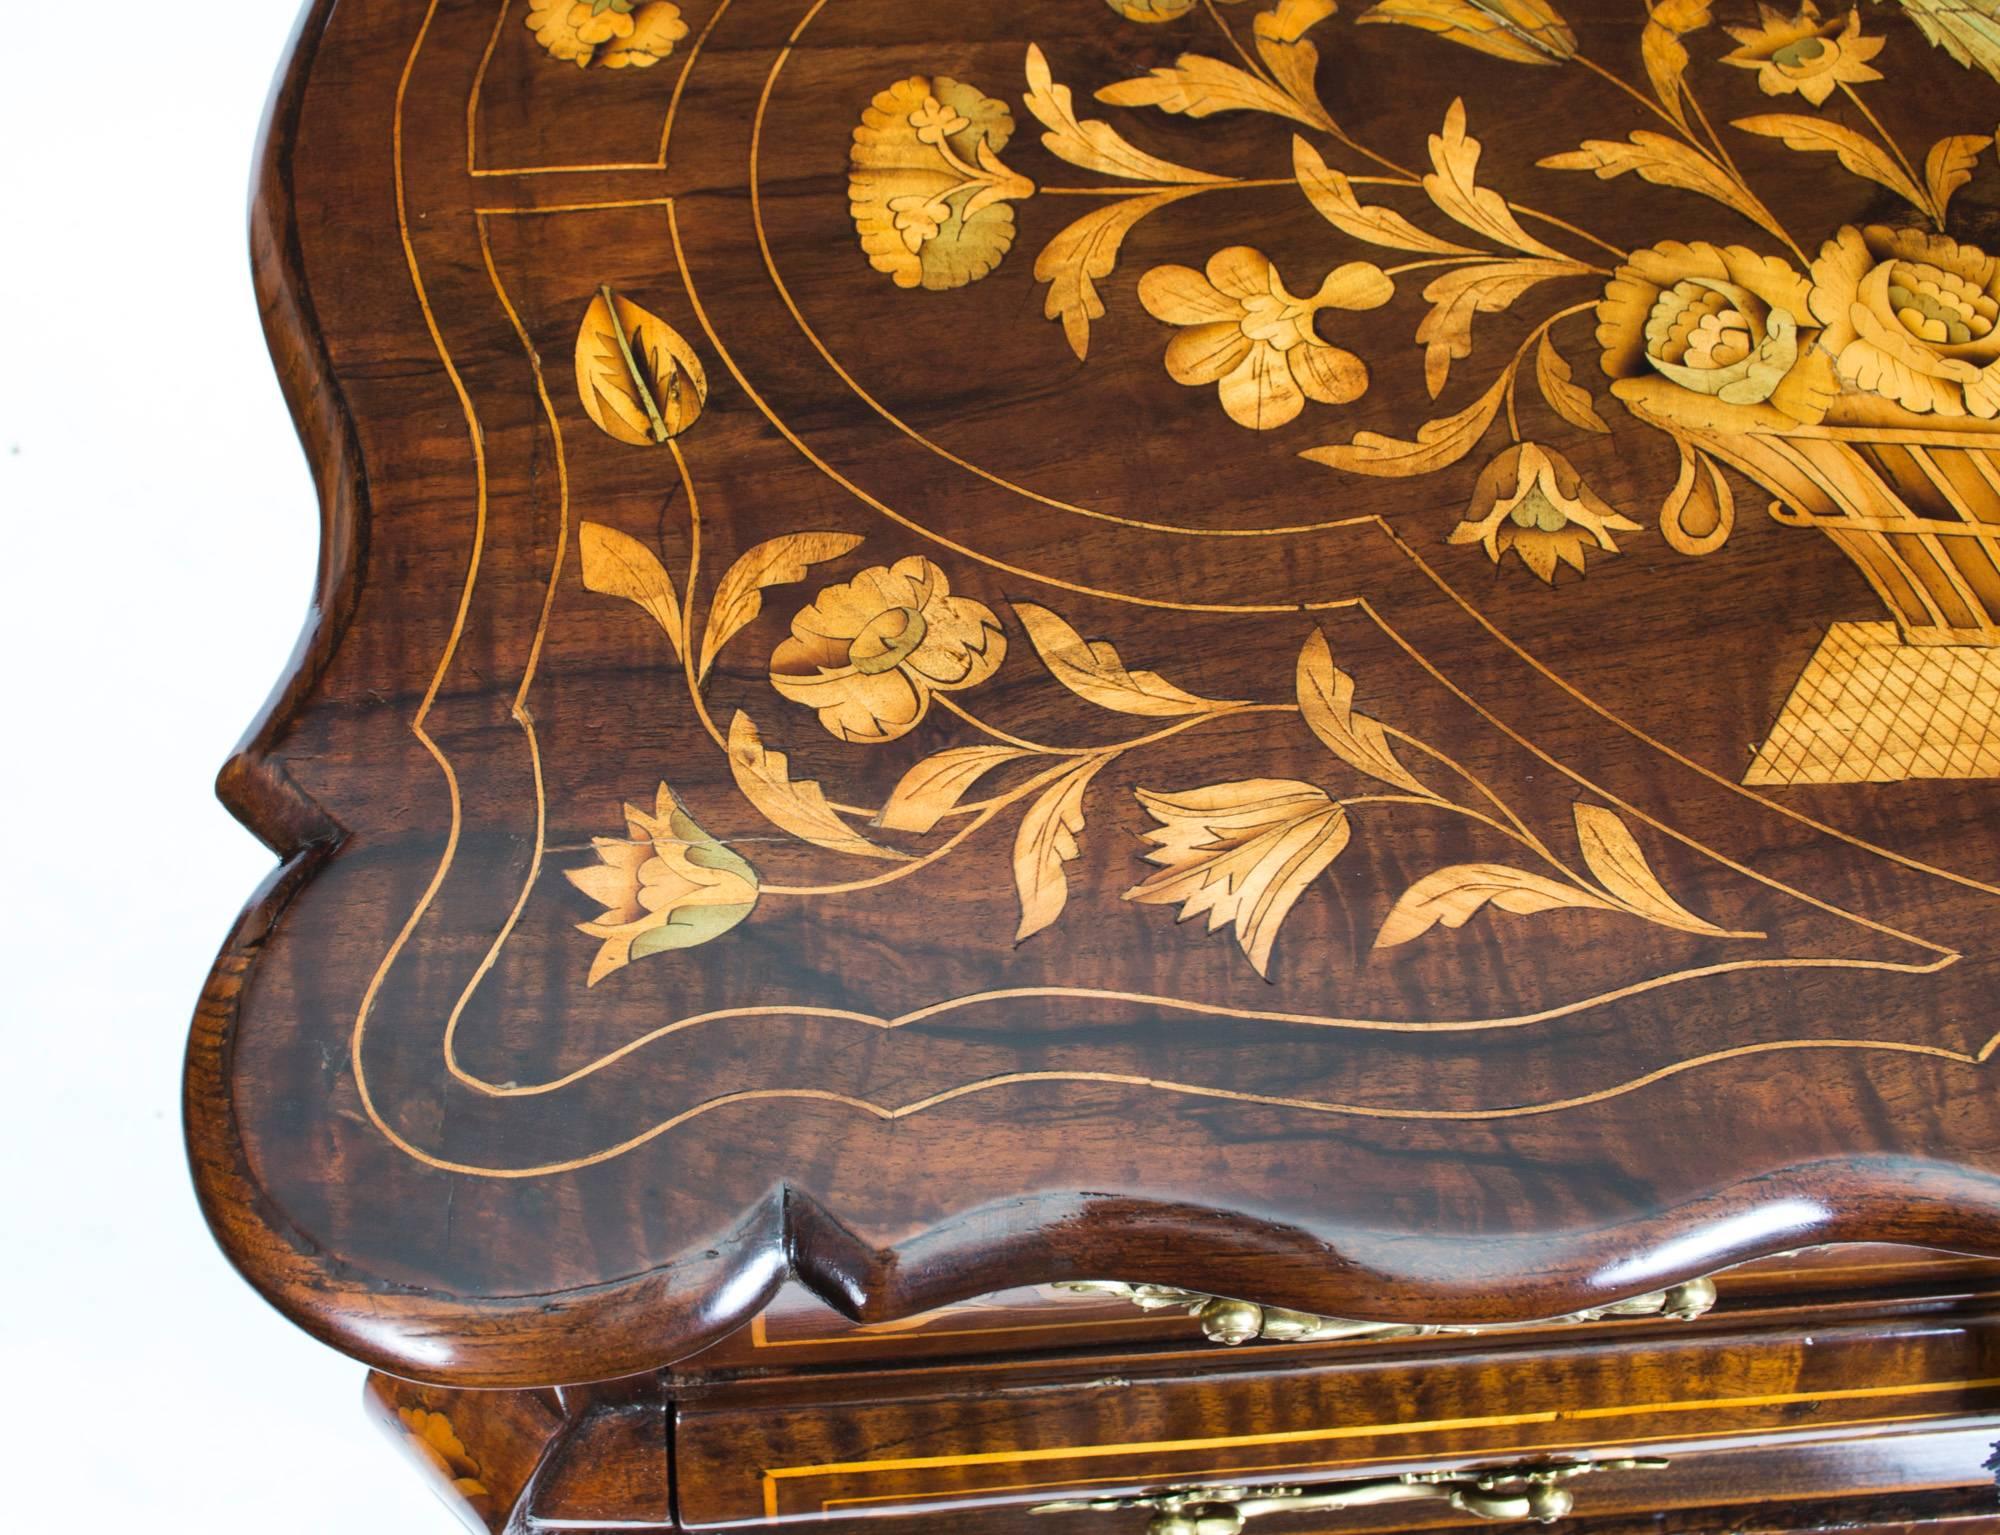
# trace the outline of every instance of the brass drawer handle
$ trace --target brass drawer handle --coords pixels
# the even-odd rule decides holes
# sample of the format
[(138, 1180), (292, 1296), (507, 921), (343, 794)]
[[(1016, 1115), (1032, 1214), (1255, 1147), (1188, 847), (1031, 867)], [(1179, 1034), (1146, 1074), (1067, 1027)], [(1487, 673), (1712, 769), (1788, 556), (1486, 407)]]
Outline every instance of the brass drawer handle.
[(1033, 1513), (1150, 1509), (1147, 1535), (1240, 1535), (1248, 1521), (1265, 1514), (1322, 1511), (1404, 1502), (1442, 1502), (1474, 1517), (1497, 1521), (1528, 1520), (1551, 1525), (1572, 1511), (1576, 1499), (1565, 1484), (1581, 1476), (1619, 1470), (1664, 1468), (1670, 1463), (1661, 1457), (1531, 1463), (1485, 1470), (1406, 1473), (1397, 1477), (1345, 1483), (1312, 1492), (1296, 1486), (1178, 1486), (1144, 1497), (1061, 1500), (1034, 1506)]
[(1199, 1320), (1206, 1338), (1229, 1346), (1251, 1341), (1321, 1341), (1351, 1339), (1388, 1340), (1445, 1335), (1474, 1335), (1622, 1317), (1654, 1317), (1688, 1321), (1706, 1314), (1717, 1301), (1716, 1287), (1711, 1279), (1699, 1278), (1658, 1291), (1544, 1321), (1474, 1325), (1431, 1325), (1364, 1322), (1329, 1317), (1164, 1286), (1103, 1281), (1067, 1281), (1055, 1286), (1073, 1293), (1122, 1298), (1145, 1310), (1181, 1309)]

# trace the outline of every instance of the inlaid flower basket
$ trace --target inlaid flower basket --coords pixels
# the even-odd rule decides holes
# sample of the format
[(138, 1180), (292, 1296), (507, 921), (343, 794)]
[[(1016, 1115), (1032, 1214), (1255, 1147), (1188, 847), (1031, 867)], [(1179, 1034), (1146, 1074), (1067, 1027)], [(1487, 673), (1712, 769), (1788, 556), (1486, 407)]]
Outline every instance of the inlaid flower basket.
[(1728, 536), (1728, 492), (1702, 459), (1728, 464), (1767, 492), (1778, 521), (1823, 532), (1856, 564), (1889, 610), (1905, 644), (2000, 645), (2000, 384), (2000, 267), (1982, 251), (1925, 231), (1872, 226), (1839, 230), (1806, 274), (1740, 247), (1666, 245), (1638, 253), (1619, 271), (1598, 311), (1605, 368), (1626, 405), (1674, 436), (1704, 497), (1683, 495), (1662, 529), (1686, 553), (1705, 553)]
[[(1632, 414), (1676, 443), (1680, 474), (1659, 504), (1658, 531), (1679, 554), (1710, 556), (1728, 543), (1744, 478), (1762, 490), (1777, 521), (1830, 537), (1882, 598), (1888, 620), (1834, 622), (1772, 736), (1809, 742), (1816, 764), (1794, 763), (1805, 781), (2000, 773), (2000, 256), (1957, 236), (1985, 226), (1953, 199), (1991, 171), (1989, 111), (1924, 144), (1901, 141), (1868, 101), (1911, 61), (1855, 7), (1823, 14), (1813, 0), (1725, 22), (1707, 0), (1647, 0), (1638, 48), (1650, 93), (1592, 57), (1552, 0), (1379, 0), (1354, 22), (1411, 27), (1520, 66), (1582, 68), (1624, 91), (1606, 133), (1535, 160), (1537, 170), (1590, 175), (1633, 198), (1664, 187), (1661, 215), (1678, 219), (1688, 193), (1728, 209), (1754, 244), (1663, 238), (1635, 249), (1532, 202), (1533, 183), (1497, 184), (1463, 96), (1445, 100), (1421, 170), (1361, 141), (1321, 90), (1320, 51), (1344, 11), (1331, 0), (1269, 0), (1243, 38), (1219, 9), (1190, 0), (1110, 0), (1110, 10), (1139, 24), (1205, 23), (1219, 52), (1177, 51), (1142, 75), (1098, 85), (1089, 98), (1120, 113), (1268, 114), (1292, 126), (1290, 175), (1243, 178), (1157, 155), (1123, 134), (1128, 119), (1082, 116), (1082, 99), (1039, 44), (1025, 49), (1023, 106), (1041, 127), (1040, 149), (1090, 182), (1046, 162), (1035, 179), (1002, 158), (1026, 156), (1008, 102), (945, 76), (911, 76), (875, 94), (852, 133), (850, 207), (863, 253), (899, 287), (940, 293), (983, 280), (1006, 260), (1015, 235), (1014, 203), (1059, 196), (1086, 199), (1034, 258), (1033, 275), (1078, 362), (1086, 362), (1126, 235), (1157, 211), (1234, 188), (1293, 185), (1339, 238), (1285, 263), (1238, 237), (1136, 275), (1137, 305), (1162, 325), (1167, 376), (1212, 397), (1236, 428), (1274, 433), (1361, 401), (1388, 356), (1367, 346), (1377, 327), (1353, 317), (1419, 296), (1425, 309), (1414, 332), (1434, 413), (1406, 435), (1361, 429), (1299, 449), (1300, 457), (1344, 474), (1403, 480), (1480, 463), (1448, 543), (1526, 572), (1555, 590), (1645, 531), (1638, 504), (1617, 505), (1546, 431), (1613, 434), (1572, 353), (1586, 315), (1594, 319), (1603, 377)], [(1861, 205), (1844, 191), (1775, 208), (1735, 158), (1743, 134), (1843, 170), (1894, 202), (1883, 223), (1821, 216)], [(1958, 62), (2000, 80), (2000, 43), (1947, 8), (1920, 8), (1915, 27)], [(1510, 351), (1488, 350), (1486, 316), (1527, 310), (1541, 311)], [(1447, 393), (1492, 359), (1477, 395)], [(1548, 419), (1523, 415), (1531, 387)], [(1710, 114), (1696, 92), (1732, 103)]]
[(1862, 572), (1893, 617), (1905, 643), (1921, 645), (2000, 645), (2000, 431), (1995, 424), (1968, 422), (1952, 429), (1914, 417), (1909, 426), (1795, 426), (1784, 432), (1691, 432), (1695, 445), (1752, 479), (1771, 496), (1770, 514), (1781, 523), (1824, 532)]
[(1662, 510), (1661, 531), (1683, 553), (1707, 554), (1726, 542), (1734, 517), (1725, 464), (1762, 489), (1778, 522), (1826, 534), (1863, 574), (1894, 622), (1832, 624), (1744, 775), (1749, 784), (1797, 784), (2000, 774), (2000, 276), (1996, 258), (1941, 234), (1871, 225), (1838, 230), (1806, 273), (1740, 247), (1667, 244), (1636, 253), (1615, 276), (1597, 310), (1604, 368), (1627, 407), (1675, 438), (1683, 462), (1680, 482)]

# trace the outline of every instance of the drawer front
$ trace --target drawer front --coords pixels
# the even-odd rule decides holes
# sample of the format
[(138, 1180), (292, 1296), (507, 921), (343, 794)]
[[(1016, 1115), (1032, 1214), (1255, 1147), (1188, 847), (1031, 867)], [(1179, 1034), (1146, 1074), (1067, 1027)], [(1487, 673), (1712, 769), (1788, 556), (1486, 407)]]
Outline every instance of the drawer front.
[[(779, 1520), (925, 1521), (945, 1509), (1005, 1508), (1016, 1530), (1028, 1506), (1053, 1500), (1130, 1496), (1188, 1482), (1308, 1483), (1553, 1457), (1669, 1455), (1668, 1469), (1595, 1478), (1577, 1497), (1601, 1509), (1625, 1480), (1656, 1501), (1713, 1456), (1751, 1450), (1802, 1469), (1781, 1495), (1799, 1499), (1847, 1491), (1852, 1449), (1813, 1450), (1947, 1430), (1965, 1433), (1940, 1460), (1913, 1460), (1925, 1485), (1960, 1486), (1985, 1476), (1969, 1448), (2000, 1413), (2000, 1316), (1981, 1310), (1814, 1329), (1656, 1329), (1562, 1347), (1528, 1341), (1465, 1340), (1373, 1356), (1307, 1344), (1240, 1355), (1215, 1351), (748, 1381), (685, 1390), (677, 1406), (676, 1465), (680, 1517), (691, 1530)], [(1050, 1534), (1122, 1527), (1107, 1515), (1050, 1515)]]
[[(1201, 1505), (1210, 1510), (1233, 1510), (1247, 1535), (1386, 1535), (1403, 1531), (1448, 1532), (1553, 1524), (1573, 1535), (1678, 1531), (1743, 1535), (1833, 1528), (1850, 1535), (1884, 1525), (1935, 1530), (1937, 1521), (1979, 1516), (2000, 1526), (2000, 1502), (1983, 1462), (1991, 1454), (2000, 1419), (1946, 1422), (1922, 1429), (1817, 1438), (1791, 1434), (1751, 1445), (1696, 1441), (1652, 1447), (1646, 1458), (1659, 1464), (1628, 1466), (1611, 1454), (1593, 1461), (1602, 1470), (1548, 1478), (1562, 1500), (1539, 1519), (1524, 1519), (1506, 1506), (1528, 1479), (1505, 1479), (1508, 1463), (1482, 1463), (1410, 1489), (1433, 1497), (1321, 1509), (1319, 1502), (1372, 1499), (1400, 1478), (1387, 1470), (1330, 1482), (1288, 1484), (1280, 1496), (1229, 1503)], [(1069, 1508), (1041, 1505), (1042, 1518), (1024, 1519), (1017, 1507), (988, 1511), (995, 1530), (1028, 1528), (1024, 1535), (1145, 1535), (1169, 1524), (1170, 1511), (1146, 1507)], [(1476, 1507), (1455, 1507), (1445, 1495), (1485, 1479), (1498, 1484)], [(1230, 1515), (1211, 1513), (1210, 1520), (1225, 1529)]]
[[(1204, 1342), (1203, 1323), (1185, 1306), (1142, 1308), (1128, 1301), (1045, 1286), (1013, 1289), (887, 1323), (858, 1323), (843, 1317), (800, 1288), (790, 1286), (752, 1324), (677, 1367), (678, 1374), (706, 1375), (739, 1370), (790, 1371), (853, 1363), (883, 1366), (1000, 1354), (1128, 1349), (1161, 1342)], [(1755, 1262), (1715, 1275), (1719, 1309), (1726, 1313), (1767, 1312), (1882, 1299), (2000, 1293), (2000, 1263), (1921, 1249), (1844, 1243)]]

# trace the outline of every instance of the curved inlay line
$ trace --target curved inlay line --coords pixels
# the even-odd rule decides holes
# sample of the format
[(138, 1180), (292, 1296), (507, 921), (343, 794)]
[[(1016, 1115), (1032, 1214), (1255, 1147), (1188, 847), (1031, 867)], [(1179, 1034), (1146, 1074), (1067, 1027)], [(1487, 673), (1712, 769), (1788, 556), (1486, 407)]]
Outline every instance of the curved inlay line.
[[(1205, 535), (1213, 531), (1225, 536), (1309, 532), (1371, 520), (1382, 526), (1426, 576), (1513, 653), (1609, 723), (1736, 794), (1823, 834), (1917, 872), (2000, 897), (2000, 885), (1923, 861), (1847, 833), (1687, 758), (1578, 690), (1510, 638), (1454, 588), (1378, 516), (1331, 523), (1252, 530), (1196, 530), (1151, 523), (1131, 524), (1152, 531)], [(777, 79), (802, 35), (831, 0), (813, 0), (769, 71), (754, 120), (750, 162), (750, 194), (757, 239), (768, 273), (800, 330), (844, 383), (884, 420), (949, 461), (1004, 488), (1060, 510), (1116, 521), (1115, 516), (1044, 497), (975, 466), (922, 436), (874, 400), (848, 374), (800, 313), (774, 261), (761, 218), (759, 163), (763, 118)], [(772, 414), (724, 352), (725, 361), (756, 404), (789, 439), (789, 429)], [(847, 489), (855, 489), (794, 439), (808, 459)], [(1860, 433), (1828, 427), (1829, 436), (1856, 436)], [(1909, 433), (1912, 441), (1929, 442), (1929, 434)], [(1877, 429), (1869, 429), (1871, 439), (1885, 435)], [(1998, 1030), (1986, 1048), (2000, 1043)], [(710, 327), (710, 339), (723, 351)]]
[(1371, 520), (1366, 515), (1254, 528), (1203, 528), (1129, 517), (1081, 505), (1034, 491), (968, 460), (928, 437), (874, 397), (842, 364), (805, 317), (778, 268), (762, 216), (761, 151), (764, 124), (772, 94), (796, 44), (828, 0), (816, 0), (779, 53), (767, 75), (753, 118), (749, 165), (749, 193), (751, 216), (762, 260), (784, 306), (807, 341), (839, 379), (868, 408), (904, 436), (949, 463), (1011, 493), (1052, 510), (1144, 531), (1184, 537), (1217, 538), (1298, 536), (1358, 526)]
[(673, 128), (685, 87), (710, 36), (731, 4), (731, 0), (718, 0), (706, 23), (689, 45), (675, 81), (660, 132), (656, 155), (652, 161), (563, 164), (533, 166), (483, 167), (478, 164), (478, 128), (480, 107), (487, 76), (516, 0), (500, 0), (494, 25), (474, 76), (466, 107), (466, 173), (472, 178), (514, 178), (531, 176), (665, 170)]
[(394, 194), (399, 237), (412, 287), (429, 336), (450, 383), (464, 419), (475, 470), (474, 531), (468, 562), (447, 640), (410, 725), (411, 732), (437, 764), (445, 780), (449, 805), (448, 835), (437, 866), (419, 898), (370, 977), (357, 1012), (350, 1039), (350, 1061), (362, 1110), (377, 1130), (398, 1149), (422, 1162), (430, 1155), (404, 1138), (385, 1120), (372, 1099), (365, 1066), (365, 1037), (375, 1001), (390, 971), (435, 900), (453, 864), (462, 830), (463, 808), (459, 780), (448, 757), (425, 727), (462, 640), (483, 557), (488, 513), (487, 471), (483, 431), (473, 402), (444, 339), (424, 282), (409, 225), (405, 171), (404, 108), (411, 79), (440, 2), (429, 0), (398, 81), (391, 127)]
[[(1243, 1008), (1151, 993), (1075, 986), (1016, 987), (939, 1000), (894, 1016), (853, 1009), (776, 1004), (717, 1009), (684, 1017), (639, 1036), (612, 1051), (553, 1079), (531, 1084), (487, 1082), (455, 1069), (453, 1075), (484, 1095), (495, 1098), (536, 1097), (570, 1087), (658, 1041), (703, 1025), (757, 1019), (824, 1019), (891, 1032), (976, 1007), (1014, 1001), (1053, 1000), (1121, 1004), (1247, 1023), (1271, 1023), (1382, 1034), (1464, 1034), (1518, 1029), (1571, 1016), (1673, 986), (1723, 975), (1764, 970), (1853, 970), (1910, 975), (1932, 975), (1958, 962), (1955, 954), (1922, 963), (1837, 958), (1761, 959), (1726, 962), (1678, 971), (1535, 1012), (1463, 1020), (1415, 1021), (1346, 1017), (1308, 1012)], [(1972, 1061), (1975, 1057), (1933, 1046), (1956, 1059)]]
[[(427, 722), (463, 638), (483, 559), (488, 515), (488, 482), (483, 429), (430, 302), (408, 220), (403, 137), (403, 103), (440, 0), (430, 0), (398, 81), (392, 135), (396, 209), (401, 243), (416, 302), (464, 418), (475, 469), (474, 528), (466, 569), (447, 642), (409, 727), (444, 775), (451, 810), (446, 844), (429, 882), (369, 980), (352, 1029), (351, 1059), (361, 1103), (373, 1126), (403, 1153), (438, 1170), (502, 1180), (549, 1176), (610, 1161), (700, 1116), (736, 1102), (775, 1099), (837, 1103), (886, 1121), (900, 1119), (977, 1094), (1041, 1082), (1093, 1082), (1133, 1086), (1202, 1098), (1352, 1117), (1425, 1121), (1476, 1121), (1548, 1114), (1615, 1098), (1698, 1067), (1747, 1056), (1795, 1050), (1862, 1050), (1919, 1055), (1971, 1065), (1989, 1058), (2000, 1033), (1975, 1054), (1932, 1045), (1864, 1038), (1794, 1039), (1735, 1046), (1678, 1061), (1595, 1091), (1550, 1101), (1473, 1109), (1405, 1109), (1254, 1093), (1137, 1074), (1085, 1071), (1001, 1073), (894, 1106), (818, 1088), (762, 1088), (719, 1094), (662, 1119), (635, 1135), (586, 1156), (528, 1166), (498, 1167), (442, 1159), (401, 1137), (377, 1109), (367, 1081), (363, 1047), (370, 1015), (386, 978), (434, 901), (455, 860), (464, 815), (459, 782), (449, 758), (427, 731)], [(1832, 958), (1740, 961), (1676, 973), (1537, 1014), (1505, 1019), (1417, 1023), (1279, 1013), (1090, 988), (1025, 988), (950, 999), (892, 1018), (833, 1009), (755, 1008), (698, 1015), (649, 1034), (564, 1078), (527, 1088), (478, 1087), (493, 1096), (532, 1095), (556, 1090), (621, 1059), (656, 1038), (722, 1018), (775, 1015), (839, 1017), (877, 1028), (901, 1027), (982, 1002), (1045, 996), (1125, 1002), (1209, 1015), (1392, 1032), (1429, 1032), (1522, 1026), (1701, 976), (1764, 968), (1849, 968), (1927, 975), (1955, 962), (1958, 955), (1814, 900), (1824, 909), (1930, 949), (1939, 956), (1926, 964)], [(546, 806), (534, 725), (525, 703), (539, 663), (566, 550), (569, 507), (566, 470), (562, 471), (562, 529), (530, 654), (514, 699), (514, 716), (526, 737), (534, 771), (538, 824), (536, 854), (522, 894), (451, 1015), (446, 1037), (518, 920), (545, 853)], [(839, 477), (776, 418), (743, 377), (712, 328), (689, 279), (674, 208), (667, 203), (674, 248), (691, 303), (720, 356), (768, 420), (817, 467), (895, 521), (936, 538)], [(496, 293), (532, 360), (533, 348), (499, 280), (481, 218), (481, 241)], [(1410, 558), (1481, 623), (1486, 621), (1398, 539)], [(561, 432), (537, 365), (537, 387), (561, 457)], [(1298, 603), (1222, 611), (1301, 611)], [(1068, 589), (1125, 601), (1143, 600), (1069, 585)], [(1542, 672), (1588, 705), (1589, 701), (1527, 657)], [(1023, 575), (1061, 587), (1068, 584), (1018, 570)], [(1316, 606), (1356, 606), (1347, 599)]]
[[(704, 333), (737, 384), (762, 415), (814, 468), (885, 518), (954, 553), (998, 571), (1053, 588), (1092, 598), (1144, 608), (1182, 612), (1227, 614), (1292, 613), (1339, 610), (1357, 605), (1354, 597), (1315, 599), (1299, 602), (1236, 603), (1191, 603), (1090, 586), (1012, 563), (955, 540), (905, 514), (869, 492), (828, 462), (782, 419), (749, 380), (713, 324), (695, 286), (680, 235), (676, 208), (670, 200), (667, 209), (675, 257), (692, 309)], [(1356, 524), (1373, 520), (1362, 516)]]
[(839, 1104), (886, 1122), (901, 1120), (954, 1101), (997, 1090), (1045, 1082), (1081, 1082), (1130, 1086), (1212, 1100), (1338, 1116), (1404, 1121), (1475, 1122), (1531, 1117), (1583, 1107), (1618, 1097), (1697, 1068), (1740, 1057), (1804, 1050), (1861, 1050), (1925, 1056), (1962, 1064), (1976, 1064), (1974, 1057), (1942, 1047), (1883, 1040), (1831, 1039), (1779, 1041), (1738, 1046), (1673, 1063), (1594, 1092), (1540, 1103), (1481, 1110), (1405, 1110), (1245, 1092), (1135, 1074), (1086, 1071), (1039, 1071), (1007, 1073), (964, 1084), (895, 1106), (823, 1089), (799, 1088), (752, 1089), (721, 1094), (698, 1103), (598, 1152), (564, 1161), (509, 1168), (453, 1161), (399, 1145), (426, 1165), (442, 1171), (503, 1180), (544, 1177), (581, 1170), (616, 1159), (705, 1114), (737, 1103), (782, 1100)]

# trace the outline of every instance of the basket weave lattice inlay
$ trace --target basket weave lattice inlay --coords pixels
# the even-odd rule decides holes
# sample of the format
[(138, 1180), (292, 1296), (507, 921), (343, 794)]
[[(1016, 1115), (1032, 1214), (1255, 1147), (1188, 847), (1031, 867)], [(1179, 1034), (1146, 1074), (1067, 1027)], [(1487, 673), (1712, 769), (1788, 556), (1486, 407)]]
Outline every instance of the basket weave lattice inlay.
[(1809, 663), (1742, 781), (1749, 785), (1823, 784), (1917, 779), (2000, 777), (2000, 648), (1980, 646), (1914, 646), (1903, 642), (1892, 623), (1834, 623)]

